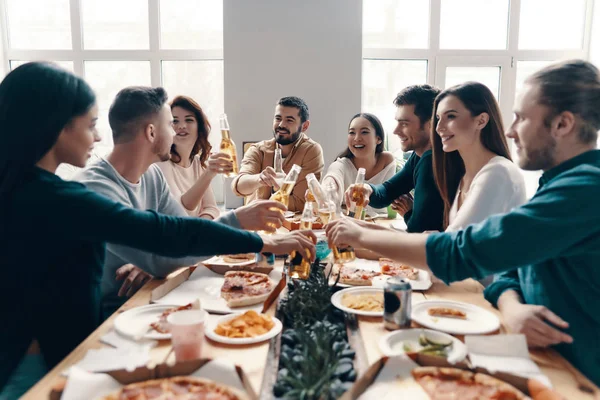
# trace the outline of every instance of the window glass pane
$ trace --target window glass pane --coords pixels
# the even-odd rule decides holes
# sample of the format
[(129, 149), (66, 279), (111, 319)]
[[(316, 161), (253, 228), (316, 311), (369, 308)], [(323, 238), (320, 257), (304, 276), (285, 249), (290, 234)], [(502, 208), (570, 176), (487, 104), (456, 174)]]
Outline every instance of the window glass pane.
[(363, 2), (363, 47), (368, 48), (428, 48), (429, 30), (429, 1), (397, 0), (370, 0)]
[(509, 6), (509, 0), (441, 0), (440, 48), (445, 49), (506, 49), (507, 43), (507, 37)]
[(487, 86), (493, 93), (497, 100), (499, 99), (500, 67), (447, 67), (446, 72), (446, 77), (445, 88), (446, 88), (469, 81), (474, 81), (479, 82)]
[(223, 0), (160, 0), (160, 9), (161, 48), (168, 49), (223, 49)]
[(521, 7), (519, 33), (519, 49), (581, 49), (583, 44), (583, 36), (585, 21), (586, 0), (553, 1), (543, 0), (521, 0)]
[(224, 112), (224, 72), (222, 60), (211, 60), (209, 61), (162, 61), (162, 82), (171, 100), (178, 95), (185, 95), (193, 98), (200, 105), (207, 116), (212, 127), (209, 139), (214, 148), (220, 144), (219, 119), (219, 115)]
[(92, 86), (96, 93), (99, 110), (97, 127), (102, 140), (94, 146), (97, 154), (104, 155), (108, 153), (113, 146), (112, 135), (108, 121), (108, 111), (113, 100), (118, 91), (128, 86), (136, 85), (151, 86), (150, 66), (150, 62), (146, 61), (84, 61), (85, 80)]
[(387, 136), (389, 151), (397, 151), (400, 147), (400, 141), (393, 133), (395, 126), (395, 114), (396, 108), (393, 103), (398, 92), (410, 85), (427, 83), (427, 60), (363, 60), (362, 111), (375, 114), (381, 121)]
[(83, 45), (85, 49), (149, 49), (148, 0), (81, 0), (82, 13)]
[(6, 0), (6, 8), (8, 24), (8, 32), (9, 46), (14, 49), (72, 49), (69, 0)]
[(518, 61), (517, 65), (516, 82), (516, 91), (519, 91), (522, 87), (525, 80), (531, 75), (535, 72), (539, 70), (552, 63), (552, 61)]
[[(61, 67), (71, 72), (74, 72), (74, 68), (73, 61), (52, 61), (52, 62), (57, 64)], [(18, 66), (22, 65), (31, 61), (32, 60), (10, 60), (10, 67), (11, 71), (18, 67)]]

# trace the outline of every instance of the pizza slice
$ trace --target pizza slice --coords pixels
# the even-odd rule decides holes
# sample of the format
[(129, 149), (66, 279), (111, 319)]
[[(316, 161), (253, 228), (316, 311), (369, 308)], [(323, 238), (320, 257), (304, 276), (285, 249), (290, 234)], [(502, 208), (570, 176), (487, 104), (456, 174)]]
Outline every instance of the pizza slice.
[(195, 301), (182, 306), (170, 308), (166, 310), (162, 313), (157, 321), (151, 323), (150, 327), (156, 331), (162, 334), (170, 333), (169, 325), (167, 322), (167, 317), (171, 314), (175, 312), (186, 310), (195, 309), (200, 309), (200, 304), (199, 300)]
[(455, 368), (431, 367), (418, 367), (411, 371), (413, 377), (421, 387), (425, 390), (432, 400), (458, 399), (469, 400), (525, 400), (530, 398), (512, 386), (507, 383), (487, 375), (480, 373), (475, 373)]
[(467, 318), (467, 314), (464, 312), (453, 308), (445, 307), (433, 307), (428, 309), (429, 316), (450, 318), (465, 319)]
[(261, 273), (246, 271), (231, 271), (224, 273), (225, 280), (221, 288), (221, 297), (226, 300), (228, 307), (243, 307), (261, 303), (265, 301), (275, 286), (274, 282), (268, 275)]
[(417, 280), (419, 276), (419, 270), (409, 266), (404, 265), (393, 260), (386, 258), (380, 258), (379, 263), (381, 267), (381, 272), (386, 275), (393, 276), (397, 276), (405, 278), (411, 280)]
[(136, 400), (157, 399), (155, 400), (194, 399), (227, 400), (246, 400), (250, 398), (247, 395), (239, 390), (213, 381), (208, 379), (188, 376), (186, 377), (181, 376), (161, 379), (156, 379), (133, 383), (127, 385), (115, 392), (107, 396), (102, 397), (102, 400)]
[(382, 275), (377, 271), (367, 270), (353, 267), (343, 266), (339, 272), (340, 276), (339, 283), (351, 285), (356, 286), (372, 286), (372, 279), (376, 276)]
[(226, 255), (222, 256), (223, 261), (226, 263), (235, 264), (247, 262), (256, 260), (256, 257), (254, 253), (243, 253), (245, 254)]

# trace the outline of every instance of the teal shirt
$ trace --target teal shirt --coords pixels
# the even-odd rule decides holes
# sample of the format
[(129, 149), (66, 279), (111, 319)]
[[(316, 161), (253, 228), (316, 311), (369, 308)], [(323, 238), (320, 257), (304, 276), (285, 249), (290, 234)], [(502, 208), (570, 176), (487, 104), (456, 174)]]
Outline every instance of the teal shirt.
[(167, 256), (204, 255), (253, 252), (259, 252), (264, 244), (257, 234), (236, 229), (205, 219), (167, 216), (151, 211), (141, 211), (129, 208), (87, 189), (80, 183), (64, 181), (55, 175), (38, 168), (33, 168), (24, 180), (4, 201), (0, 210), (0, 308), (2, 319), (0, 326), (0, 391), (26, 351), (33, 338), (37, 339), (48, 367), (52, 368), (92, 332), (100, 322), (100, 285), (107, 241)]
[(486, 298), (495, 306), (500, 295), (507, 289), (517, 290), (527, 304), (543, 305), (571, 324), (565, 332), (573, 337), (574, 343), (555, 346), (558, 351), (596, 384), (600, 385), (600, 260), (600, 150), (592, 150), (571, 159), (544, 173), (537, 192), (529, 202), (507, 214), (494, 216), (479, 224), (471, 225), (461, 232), (432, 234), (427, 241), (427, 262), (434, 274), (447, 283), (471, 277), (480, 278), (493, 273), (501, 273), (485, 292)]

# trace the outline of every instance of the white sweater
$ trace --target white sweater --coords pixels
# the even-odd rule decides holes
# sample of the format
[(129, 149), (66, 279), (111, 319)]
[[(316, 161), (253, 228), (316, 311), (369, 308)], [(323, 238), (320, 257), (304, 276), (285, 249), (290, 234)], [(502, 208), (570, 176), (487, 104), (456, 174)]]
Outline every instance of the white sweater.
[(458, 190), (449, 214), (449, 225), (445, 231), (455, 231), (463, 229), (472, 224), (481, 222), (492, 215), (506, 213), (526, 202), (526, 191), (524, 178), (519, 168), (512, 161), (500, 156), (496, 156), (489, 161), (475, 176), (462, 206), (458, 210)]
[[(338, 197), (343, 204), (344, 198), (344, 192), (350, 185), (354, 184), (358, 173), (358, 171), (350, 159), (345, 157), (343, 158), (339, 158), (333, 163), (329, 167), (326, 174), (323, 178), (323, 182), (327, 178), (331, 178), (336, 182), (338, 189)], [(396, 166), (395, 161), (393, 161), (385, 166), (382, 171), (381, 171), (370, 179), (365, 181), (367, 183), (377, 185), (389, 180), (396, 172)], [(369, 214), (386, 212), (386, 209), (374, 209), (370, 207), (365, 208)]]

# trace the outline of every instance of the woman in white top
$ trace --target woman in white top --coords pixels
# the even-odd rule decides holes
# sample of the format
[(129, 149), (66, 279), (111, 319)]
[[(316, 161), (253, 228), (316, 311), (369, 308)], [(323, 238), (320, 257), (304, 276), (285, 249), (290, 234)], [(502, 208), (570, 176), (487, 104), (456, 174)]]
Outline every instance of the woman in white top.
[[(373, 184), (380, 184), (391, 178), (395, 173), (395, 159), (391, 153), (383, 150), (384, 146), (384, 130), (380, 121), (375, 115), (367, 113), (359, 113), (352, 117), (348, 128), (347, 147), (329, 167), (326, 174), (322, 180), (324, 186), (330, 183), (336, 187), (340, 201), (344, 198), (343, 194), (350, 185), (355, 183), (359, 168), (365, 168), (365, 182)], [(367, 206), (367, 213), (385, 212), (385, 209), (373, 209)]]
[(220, 215), (210, 183), (218, 173), (231, 170), (233, 165), (226, 155), (218, 154), (210, 155), (211, 146), (208, 139), (211, 127), (205, 114), (199, 104), (191, 98), (186, 96), (178, 96), (173, 99), (171, 106), (173, 117), (173, 126), (176, 133), (171, 150), (171, 160), (158, 164), (165, 176), (172, 194), (179, 199), (189, 215), (213, 220)]
[(526, 201), (525, 183), (521, 171), (511, 160), (510, 154), (498, 105), (492, 93), (485, 85), (475, 82), (467, 82), (445, 90), (437, 96), (434, 105), (432, 131), (433, 163), (435, 180), (445, 205), (444, 216), (446, 231), (454, 231), (462, 229), (471, 224), (480, 222), (494, 214), (505, 213), (522, 204)]

